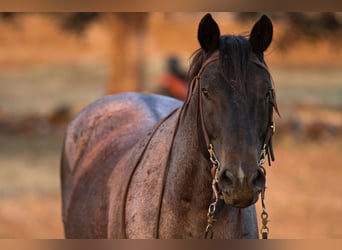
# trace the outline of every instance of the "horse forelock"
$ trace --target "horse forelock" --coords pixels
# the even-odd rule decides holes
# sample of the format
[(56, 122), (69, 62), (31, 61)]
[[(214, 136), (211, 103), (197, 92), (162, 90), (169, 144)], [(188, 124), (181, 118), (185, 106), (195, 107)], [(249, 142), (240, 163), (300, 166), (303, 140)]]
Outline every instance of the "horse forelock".
[[(244, 85), (247, 72), (247, 66), (251, 56), (252, 49), (250, 44), (247, 38), (243, 36), (229, 35), (225, 35), (220, 38), (219, 56), (220, 54), (220, 66), (224, 76), (229, 83), (233, 85), (234, 88), (241, 91), (245, 89)], [(213, 54), (207, 54), (204, 50), (200, 49), (195, 51), (191, 58), (190, 69), (189, 67), (188, 77), (191, 82), (195, 78), (205, 61)], [(189, 89), (188, 94), (191, 94), (191, 89)]]
[(220, 51), (220, 61), (223, 74), (227, 81), (236, 89), (240, 92), (245, 90), (245, 81), (247, 73), (247, 66), (250, 59), (251, 51), (252, 51), (251, 46), (249, 42), (245, 37), (241, 36), (229, 35), (221, 36)]

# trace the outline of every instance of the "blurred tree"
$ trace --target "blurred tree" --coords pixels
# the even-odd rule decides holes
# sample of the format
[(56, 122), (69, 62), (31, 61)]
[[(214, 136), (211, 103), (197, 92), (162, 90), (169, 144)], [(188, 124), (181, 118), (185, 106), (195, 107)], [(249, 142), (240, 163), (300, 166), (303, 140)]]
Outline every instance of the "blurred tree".
[(60, 21), (61, 27), (65, 30), (72, 32), (74, 32), (79, 35), (82, 35), (90, 23), (91, 23), (98, 20), (101, 14), (100, 13), (88, 12), (81, 12), (79, 13), (66, 13), (61, 15), (60, 17)]
[(107, 85), (106, 93), (109, 94), (128, 91), (142, 91), (144, 63), (144, 38), (146, 31), (146, 25), (149, 14), (145, 12), (131, 12), (129, 13), (119, 12), (117, 13), (68, 13), (60, 16), (60, 23), (62, 28), (67, 31), (74, 32), (78, 35), (82, 35), (89, 25), (101, 17), (105, 19), (111, 31), (113, 45), (111, 58), (112, 62), (111, 71), (111, 77)]
[(64, 14), (59, 17), (61, 26), (64, 30), (75, 33), (78, 35), (82, 35), (89, 25), (101, 18), (105, 19), (111, 31), (113, 45), (111, 59), (112, 63), (111, 70), (111, 76), (107, 86), (106, 93), (109, 94), (128, 91), (140, 91), (143, 83), (144, 51), (144, 36), (148, 13), (126, 13), (122, 12), (118, 13), (88, 13), (70, 13)]
[[(58, 23), (62, 30), (76, 35), (82, 37), (90, 25), (95, 22), (104, 19), (112, 32), (112, 55), (111, 78), (107, 86), (106, 93), (109, 94), (127, 91), (141, 91), (143, 86), (144, 52), (144, 38), (146, 31), (146, 25), (149, 15), (147, 12), (135, 12), (123, 13), (125, 12), (109, 13), (79, 12), (74, 12), (70, 13), (54, 13), (48, 15)], [(13, 22), (20, 13), (4, 12), (0, 14), (0, 20), (7, 22)]]
[[(334, 42), (341, 43), (342, 33), (342, 17), (341, 13), (329, 12), (286, 12), (282, 13), (266, 13), (274, 20), (281, 20), (287, 24), (285, 31), (282, 36), (276, 40), (279, 49), (285, 50), (291, 46), (296, 42), (302, 39), (307, 39), (313, 41), (317, 41), (321, 39), (329, 39)], [(263, 13), (255, 12), (242, 12), (235, 15), (237, 19), (241, 21), (245, 21), (254, 20), (259, 17)]]
[[(147, 22), (150, 14), (145, 12), (115, 13), (103, 13), (82, 12), (76, 13), (50, 14), (57, 20), (63, 30), (82, 36), (89, 26), (100, 19), (105, 20), (111, 32), (112, 38), (112, 53), (111, 58), (112, 62), (111, 71), (111, 77), (108, 83), (106, 91), (108, 94), (126, 91), (140, 91), (142, 88), (144, 67), (145, 49), (145, 36), (147, 29)], [(274, 12), (272, 13), (267, 13), (273, 20), (283, 20), (287, 25), (283, 36), (276, 39), (275, 42), (279, 49), (285, 50), (298, 41), (302, 39), (309, 39), (313, 41), (321, 39), (329, 39), (335, 43), (339, 48), (342, 41), (342, 14), (333, 12), (293, 12), (285, 13)], [(234, 14), (236, 18), (241, 21), (254, 20), (263, 14), (259, 12), (243, 12)], [(6, 13), (0, 13), (0, 20), (8, 22), (13, 22), (20, 13)]]
[[(107, 85), (106, 93), (109, 94), (127, 91), (142, 91), (144, 66), (144, 38), (146, 31), (146, 25), (149, 15), (147, 12), (134, 12), (126, 13), (122, 12), (114, 13), (72, 12), (74, 13), (65, 13), (51, 14), (51, 18), (57, 21), (61, 28), (67, 32), (70, 32), (79, 36), (82, 36), (90, 25), (100, 19), (104, 19), (111, 30), (112, 40), (112, 53), (111, 58), (112, 62), (110, 79)], [(11, 13), (5, 12), (0, 14), (0, 20), (7, 22), (13, 22), (20, 13)]]
[(5, 21), (9, 21), (13, 20), (16, 14), (17, 13), (11, 12), (0, 12), (0, 19), (1, 19)]
[(112, 31), (113, 46), (111, 60), (112, 58), (112, 75), (107, 90), (108, 93), (114, 93), (126, 91), (141, 91), (144, 80), (145, 50), (145, 44), (146, 26), (149, 14), (140, 12), (138, 13), (123, 13), (107, 14), (108, 23)]
[(286, 15), (288, 19), (289, 23), (289, 28), (288, 33), (290, 30), (294, 31), (300, 35), (309, 37), (310, 39), (316, 38), (320, 38), (331, 33), (335, 33), (339, 28), (342, 28), (342, 20), (338, 20), (336, 13), (327, 12), (310, 14), (310, 13), (295, 12), (293, 13), (287, 13)]

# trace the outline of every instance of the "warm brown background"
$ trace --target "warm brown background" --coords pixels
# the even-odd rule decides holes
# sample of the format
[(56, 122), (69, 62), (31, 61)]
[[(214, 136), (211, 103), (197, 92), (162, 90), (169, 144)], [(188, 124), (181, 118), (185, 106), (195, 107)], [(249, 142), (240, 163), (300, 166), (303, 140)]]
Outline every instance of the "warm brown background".
[[(59, 174), (59, 154), (66, 122), (85, 105), (113, 90), (126, 87), (121, 85), (113, 85), (115, 66), (120, 60), (113, 58), (117, 53), (119, 43), (113, 34), (118, 28), (112, 14), (105, 14), (95, 22), (91, 23), (80, 36), (61, 29), (57, 18), (50, 14), (21, 14), (11, 21), (0, 19), (0, 238), (63, 238), (63, 233), (61, 220)], [(275, 139), (276, 162), (268, 169), (266, 203), (270, 216), (271, 238), (342, 238), (342, 170), (341, 166), (342, 140), (342, 55), (341, 38), (324, 36), (316, 41), (294, 35), (289, 43), (280, 40), (288, 29), (288, 23), (280, 18), (274, 22), (274, 42), (265, 55), (276, 86), (279, 107), (282, 117), (277, 119), (278, 129)], [(143, 39), (144, 70), (143, 83), (139, 86), (143, 92), (157, 92), (157, 78), (163, 71), (166, 57), (172, 55), (178, 56), (185, 68), (191, 54), (198, 46), (196, 38), (197, 24), (204, 13), (152, 13), (149, 17)], [(220, 25), (222, 33), (248, 34), (252, 22), (238, 22), (231, 13), (213, 13), (214, 17)]]

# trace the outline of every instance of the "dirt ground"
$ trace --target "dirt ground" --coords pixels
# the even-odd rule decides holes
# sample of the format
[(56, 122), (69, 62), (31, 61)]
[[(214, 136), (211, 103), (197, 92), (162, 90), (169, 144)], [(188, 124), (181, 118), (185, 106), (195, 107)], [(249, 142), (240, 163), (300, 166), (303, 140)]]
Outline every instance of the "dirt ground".
[[(59, 156), (65, 125), (65, 120), (59, 125), (50, 117), (62, 107), (69, 107), (72, 116), (88, 103), (104, 95), (111, 73), (111, 42), (110, 29), (105, 21), (93, 24), (82, 38), (61, 31), (57, 28), (56, 23), (46, 15), (31, 14), (22, 16), (13, 25), (0, 21), (0, 238), (63, 238), (60, 203), (59, 168)], [(279, 51), (274, 45), (266, 55), (276, 88), (281, 118), (277, 118), (277, 132), (275, 136), (275, 144), (276, 162), (267, 168), (267, 181), (266, 204), (270, 219), (270, 238), (300, 238), (311, 239), (342, 238), (342, 170), (341, 166), (342, 138), (341, 128), (342, 124), (342, 49), (338, 50), (332, 49), (328, 43), (324, 41), (320, 43), (300, 43), (285, 53)], [(160, 68), (165, 56), (176, 53), (186, 63), (188, 58), (197, 47), (196, 34), (197, 23), (201, 15), (155, 13), (150, 21), (150, 36), (147, 51), (150, 58), (146, 67), (148, 72), (157, 72)], [(222, 33), (234, 32), (235, 34), (248, 31), (250, 24), (236, 24), (230, 16), (219, 13), (214, 14), (222, 24)], [(275, 39), (282, 30), (282, 23), (275, 25)], [(261, 202), (257, 203), (259, 212)]]
[(268, 177), (267, 178), (266, 205), (270, 216), (270, 237), (279, 239), (286, 238), (309, 238), (311, 239), (342, 238), (342, 218), (341, 214), (342, 204), (341, 196), (342, 192), (340, 181), (342, 175), (342, 171), (339, 157), (342, 147), (341, 138), (324, 142), (316, 143), (301, 142), (293, 139), (287, 139), (276, 145), (277, 162), (267, 170)]

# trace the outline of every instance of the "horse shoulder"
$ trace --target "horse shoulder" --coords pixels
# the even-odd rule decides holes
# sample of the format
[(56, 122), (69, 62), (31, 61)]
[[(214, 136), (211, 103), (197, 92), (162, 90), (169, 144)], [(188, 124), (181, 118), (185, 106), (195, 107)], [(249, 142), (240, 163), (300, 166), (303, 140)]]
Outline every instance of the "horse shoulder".
[[(141, 131), (146, 131), (154, 125), (154, 124), (180, 105), (181, 103), (174, 99), (163, 97), (156, 95), (146, 95), (134, 93), (127, 93), (107, 96), (96, 101), (84, 108), (70, 123), (67, 129), (64, 145), (64, 154), (71, 171), (75, 167), (87, 148), (90, 148), (101, 142), (103, 145), (103, 141), (108, 135), (112, 135), (111, 139), (119, 142), (117, 146), (125, 147), (124, 142), (136, 142), (141, 136)], [(130, 135), (129, 141), (121, 138)], [(131, 138), (136, 134), (136, 138)]]
[[(63, 206), (63, 216), (64, 224), (68, 226), (69, 214), (80, 213), (82, 205), (92, 200), (96, 202), (108, 202), (108, 192), (106, 184), (114, 171), (120, 176), (125, 173), (119, 173), (120, 167), (115, 166), (121, 159), (127, 157), (128, 153), (140, 139), (145, 136), (152, 127), (161, 119), (170, 113), (171, 111), (180, 106), (181, 102), (175, 100), (170, 98), (165, 98), (160, 96), (131, 93), (103, 97), (83, 109), (70, 123), (67, 129), (62, 151), (61, 168), (61, 174)], [(97, 224), (102, 226), (96, 231), (105, 230), (104, 218), (100, 217)], [(85, 222), (92, 216), (83, 216), (82, 223), (92, 226), (93, 222)], [(90, 186), (92, 186), (92, 196), (86, 193)], [(87, 211), (88, 215), (94, 215), (94, 211)], [(78, 236), (82, 237), (85, 232), (80, 232)], [(88, 175), (97, 175), (95, 179)], [(75, 196), (81, 196), (75, 200), (72, 198)], [(118, 179), (118, 186), (122, 180)], [(109, 204), (103, 204), (104, 208)], [(95, 209), (90, 207), (88, 210)], [(103, 232), (98, 235), (104, 235)], [(128, 160), (126, 164), (130, 164)], [(95, 216), (92, 220), (96, 220)]]

